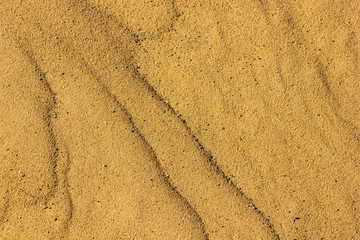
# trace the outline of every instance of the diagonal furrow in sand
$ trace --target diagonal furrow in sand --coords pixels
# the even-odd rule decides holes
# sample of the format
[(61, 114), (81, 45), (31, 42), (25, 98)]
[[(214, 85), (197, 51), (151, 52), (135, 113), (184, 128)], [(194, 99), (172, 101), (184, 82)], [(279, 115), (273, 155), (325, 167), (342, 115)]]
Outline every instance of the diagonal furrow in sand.
[[(238, 238), (243, 235), (247, 238), (266, 239), (277, 238), (270, 224), (254, 206), (224, 175), (211, 161), (210, 157), (190, 131), (173, 110), (141, 77), (138, 73), (136, 64), (132, 59), (132, 51), (133, 41), (126, 30), (120, 29), (121, 25), (108, 17), (99, 13), (87, 4), (80, 3), (66, 6), (53, 6), (50, 2), (49, 6), (39, 6), (29, 9), (27, 15), (31, 18), (26, 20), (9, 15), (12, 20), (18, 23), (19, 29), (11, 29), (19, 34), (19, 40), (26, 49), (33, 52), (33, 56), (46, 72), (53, 74), (49, 79), (49, 84), (64, 102), (65, 109), (71, 107), (67, 101), (72, 102), (71, 95), (89, 93), (93, 85), (81, 86), (95, 79), (106, 93), (115, 97), (127, 110), (132, 115), (131, 119), (146, 140), (145, 145), (149, 144), (156, 153), (157, 159), (173, 185), (180, 194), (184, 197), (203, 220), (207, 232), (211, 239)], [(63, 68), (64, 76), (70, 75), (74, 82), (79, 82), (80, 87), (66, 87), (68, 83), (59, 81), (58, 76)], [(79, 62), (78, 70), (68, 73), (66, 69), (72, 69), (67, 65), (60, 67), (66, 61)], [(62, 130), (71, 129), (69, 133), (79, 134), (78, 139), (86, 138), (69, 125)], [(54, 17), (46, 12), (47, 8), (55, 9)], [(85, 72), (92, 77), (84, 79), (79, 76)], [(80, 111), (81, 101), (73, 111)], [(82, 107), (85, 112), (91, 106)], [(73, 151), (81, 153), (77, 146)], [(38, 17), (41, 11), (45, 16)], [(97, 100), (97, 105), (104, 100)], [(31, 28), (31, 36), (27, 30)], [(82, 118), (84, 122), (86, 124), (86, 118)], [(78, 75), (80, 80), (75, 80)], [(59, 23), (57, 19), (63, 19)]]

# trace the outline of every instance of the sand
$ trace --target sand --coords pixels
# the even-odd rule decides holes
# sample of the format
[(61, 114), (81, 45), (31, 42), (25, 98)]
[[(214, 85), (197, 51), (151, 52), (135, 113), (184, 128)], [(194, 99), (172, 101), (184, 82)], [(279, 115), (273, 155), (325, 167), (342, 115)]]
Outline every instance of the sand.
[(360, 69), (359, 65), (360, 5), (359, 1), (283, 1), (279, 0), (209, 1), (64, 0), (60, 1), (20, 0), (2, 0), (0, 6), (0, 240), (41, 239), (340, 239), (360, 239)]

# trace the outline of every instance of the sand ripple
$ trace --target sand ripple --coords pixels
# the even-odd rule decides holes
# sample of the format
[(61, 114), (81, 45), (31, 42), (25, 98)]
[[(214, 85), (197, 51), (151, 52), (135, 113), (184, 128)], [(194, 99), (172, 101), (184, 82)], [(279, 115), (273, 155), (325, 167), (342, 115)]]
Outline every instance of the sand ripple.
[(359, 220), (359, 128), (360, 124), (359, 69), (359, 6), (353, 2), (337, 3), (329, 1), (294, 3), (279, 1), (210, 2), (112, 1), (61, 1), (17, 0), (0, 4), (0, 64), (1, 68), (0, 113), (0, 239), (354, 239), (360, 238)]

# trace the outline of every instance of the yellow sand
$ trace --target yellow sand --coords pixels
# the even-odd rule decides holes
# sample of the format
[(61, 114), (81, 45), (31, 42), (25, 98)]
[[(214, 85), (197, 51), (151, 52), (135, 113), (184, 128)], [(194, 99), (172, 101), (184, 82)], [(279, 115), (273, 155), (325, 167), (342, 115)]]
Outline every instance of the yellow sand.
[(360, 239), (360, 47), (360, 1), (283, 1), (279, 0), (219, 1), (59, 0), (1, 0), (0, 8), (0, 240), (36, 239), (274, 239)]

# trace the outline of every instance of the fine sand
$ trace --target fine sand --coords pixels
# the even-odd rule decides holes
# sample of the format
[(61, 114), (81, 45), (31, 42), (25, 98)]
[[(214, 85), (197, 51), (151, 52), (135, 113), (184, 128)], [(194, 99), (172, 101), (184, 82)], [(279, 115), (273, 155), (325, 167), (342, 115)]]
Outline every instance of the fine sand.
[(360, 2), (355, 0), (342, 1), (238, 0), (234, 1), (176, 0), (0, 0), (0, 240), (81, 239), (180, 239), (208, 239), (213, 240), (246, 239), (360, 239), (360, 22)]

